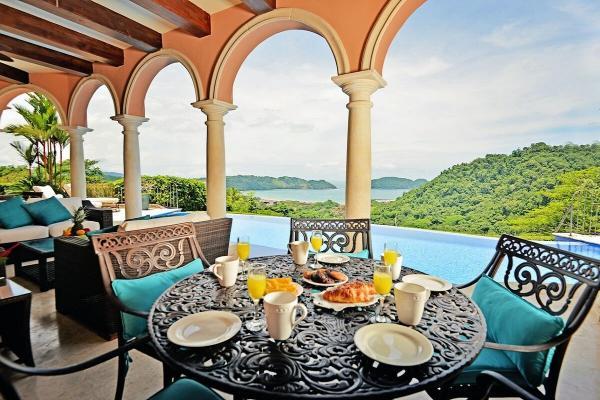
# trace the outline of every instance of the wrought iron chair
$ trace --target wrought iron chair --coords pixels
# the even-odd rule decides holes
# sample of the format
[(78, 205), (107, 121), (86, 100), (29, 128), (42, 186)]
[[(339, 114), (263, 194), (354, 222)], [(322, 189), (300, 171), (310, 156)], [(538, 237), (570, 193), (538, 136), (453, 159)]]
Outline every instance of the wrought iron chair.
[(323, 233), (325, 251), (331, 251), (337, 253), (354, 253), (363, 250), (368, 250), (368, 254), (369, 258), (373, 258), (370, 227), (371, 227), (370, 219), (301, 219), (291, 218), (290, 223), (290, 241), (302, 240), (309, 241), (309, 232), (320, 229)]
[[(196, 259), (200, 259), (205, 268), (210, 265), (204, 256), (196, 238), (195, 229), (193, 223), (183, 223), (164, 227), (125, 232), (117, 232), (93, 236), (92, 241), (95, 252), (98, 256), (103, 283), (106, 292), (110, 300), (121, 312), (122, 318), (124, 313), (143, 318), (147, 318), (149, 314), (146, 310), (135, 310), (122, 303), (114, 292), (112, 282), (118, 279), (136, 279), (146, 277), (154, 274), (179, 268)], [(118, 378), (115, 398), (121, 400), (128, 368), (128, 356), (125, 352), (118, 355)], [(142, 341), (134, 348), (143, 353), (160, 360), (154, 349), (148, 341)], [(163, 363), (164, 384), (168, 385), (177, 376)], [(123, 326), (119, 326), (118, 339), (119, 346), (124, 346), (128, 341), (124, 335)]]
[[(466, 397), (474, 399), (486, 399), (490, 397), (512, 397), (516, 396), (526, 399), (554, 399), (563, 360), (571, 338), (581, 325), (591, 309), (600, 288), (600, 261), (508, 235), (503, 235), (497, 244), (495, 254), (491, 261), (481, 274), (475, 280), (457, 287), (462, 288), (471, 286), (485, 275), (493, 278), (506, 260), (506, 270), (502, 280), (505, 287), (521, 298), (533, 297), (534, 305), (552, 315), (567, 318), (563, 332), (550, 341), (533, 345), (520, 345), (486, 342), (484, 347), (507, 352), (518, 352), (533, 353), (555, 348), (548, 373), (542, 382), (543, 392), (529, 384), (519, 376), (512, 376), (498, 371), (484, 370), (478, 374), (474, 383), (459, 383), (459, 379), (448, 385), (429, 392), (434, 399), (444, 399), (460, 397)], [(577, 293), (579, 298), (572, 304)]]
[[(98, 365), (118, 356), (120, 357), (141, 344), (146, 341), (146, 337), (129, 341), (122, 346), (93, 358), (77, 364), (65, 367), (57, 368), (41, 368), (29, 367), (18, 364), (0, 355), (0, 366), (14, 372), (20, 373), (32, 376), (57, 376), (70, 374), (82, 371)], [(187, 399), (218, 400), (223, 398), (212, 390), (196, 382), (189, 379), (181, 379), (163, 389), (151, 397), (150, 400), (182, 400)], [(0, 372), (0, 398), (7, 400), (22, 400), (20, 396), (9, 378)]]

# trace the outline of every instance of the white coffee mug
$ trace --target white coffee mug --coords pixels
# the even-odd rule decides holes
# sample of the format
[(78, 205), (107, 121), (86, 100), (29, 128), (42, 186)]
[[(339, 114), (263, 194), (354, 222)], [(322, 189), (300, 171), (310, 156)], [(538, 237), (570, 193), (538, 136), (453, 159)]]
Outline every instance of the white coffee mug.
[[(391, 269), (392, 275), (392, 279), (397, 281), (400, 277), (402, 264), (403, 264), (403, 256), (400, 254), (398, 254), (397, 260), (395, 264), (391, 266), (393, 267)], [(383, 252), (382, 254), (381, 252), (380, 258), (382, 263), (385, 263), (384, 256)]]
[(225, 287), (229, 287), (233, 286), (236, 282), (239, 270), (239, 258), (234, 256), (222, 256), (215, 259), (215, 264), (213, 268), (213, 273), (217, 278), (221, 286)]
[[(272, 292), (264, 296), (263, 300), (268, 332), (271, 337), (276, 340), (285, 340), (290, 337), (294, 327), (307, 316), (308, 310), (303, 304), (299, 304), (296, 296), (289, 292), (280, 291), (276, 292)], [(297, 310), (301, 311), (300, 317), (296, 319)]]
[(305, 241), (293, 241), (288, 244), (288, 247), (291, 253), (295, 264), (298, 265), (304, 265), (307, 263), (309, 251), (308, 253), (309, 243)]
[(394, 285), (394, 293), (397, 315), (400, 322), (406, 325), (417, 325), (421, 320), (426, 302), (430, 295), (430, 291), (426, 288), (420, 285), (412, 283), (400, 282)]

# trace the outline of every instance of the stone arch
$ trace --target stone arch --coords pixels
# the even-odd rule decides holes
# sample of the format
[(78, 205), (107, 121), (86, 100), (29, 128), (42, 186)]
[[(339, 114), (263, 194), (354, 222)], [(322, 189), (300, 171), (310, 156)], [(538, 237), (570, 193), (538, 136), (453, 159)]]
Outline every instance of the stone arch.
[(384, 62), (389, 48), (393, 40), (397, 33), (406, 21), (426, 0), (390, 0), (382, 10), (377, 19), (370, 32), (364, 47), (361, 59), (361, 70), (375, 70), (382, 74)]
[(0, 117), (2, 112), (13, 99), (20, 95), (31, 92), (36, 92), (47, 96), (54, 104), (59, 115), (60, 122), (64, 124), (68, 121), (67, 116), (61, 104), (55, 96), (50, 92), (43, 88), (33, 84), (14, 84), (6, 87), (0, 90)]
[(125, 92), (122, 111), (125, 114), (144, 116), (145, 112), (144, 100), (150, 84), (158, 73), (167, 66), (174, 63), (180, 63), (186, 68), (193, 82), (196, 99), (193, 101), (198, 101), (203, 98), (203, 91), (199, 73), (194, 65), (185, 55), (178, 51), (173, 49), (163, 49), (146, 56), (139, 62), (129, 78)]
[(317, 15), (302, 9), (292, 8), (281, 8), (255, 17), (239, 28), (231, 37), (222, 49), (212, 72), (209, 90), (209, 98), (233, 102), (233, 84), (238, 71), (246, 57), (262, 42), (275, 34), (288, 30), (298, 29), (311, 31), (323, 37), (327, 42), (332, 52), (336, 62), (338, 75), (350, 72), (350, 62), (344, 45), (338, 34), (330, 24)]
[(80, 80), (74, 89), (70, 98), (68, 111), (69, 125), (74, 126), (80, 126), (87, 127), (87, 110), (91, 99), (96, 91), (102, 86), (106, 86), (110, 93), (114, 105), (115, 115), (120, 114), (120, 102), (116, 91), (112, 83), (104, 76), (100, 74), (93, 74)]

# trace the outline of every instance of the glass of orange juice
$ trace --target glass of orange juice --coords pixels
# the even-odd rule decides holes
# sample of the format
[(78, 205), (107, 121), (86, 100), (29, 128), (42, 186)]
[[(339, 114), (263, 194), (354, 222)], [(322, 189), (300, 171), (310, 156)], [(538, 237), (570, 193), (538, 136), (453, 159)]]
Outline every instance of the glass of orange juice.
[(316, 269), (320, 267), (320, 264), (318, 263), (318, 259), (317, 257), (321, 248), (323, 244), (323, 235), (321, 230), (313, 230), (310, 239), (311, 246), (315, 252), (314, 261), (311, 267)]
[(389, 318), (381, 314), (386, 296), (390, 294), (391, 289), (393, 285), (391, 267), (388, 265), (377, 265), (374, 272), (373, 279), (375, 290), (380, 296), (380, 303), (377, 309), (375, 315), (369, 320), (373, 323), (379, 323), (392, 322)]
[(257, 318), (260, 299), (265, 295), (266, 289), (266, 265), (261, 263), (255, 263), (249, 266), (247, 282), (249, 296), (252, 300), (254, 304), (254, 314), (253, 319), (246, 322), (246, 327), (249, 331), (256, 332), (260, 331), (265, 328), (266, 322), (262, 319)]
[(395, 265), (398, 259), (398, 243), (396, 242), (385, 242), (384, 247), (384, 264), (391, 267)]
[(238, 256), (242, 263), (241, 267), (242, 275), (246, 269), (246, 262), (250, 255), (250, 251), (251, 249), (249, 236), (244, 235), (238, 237), (237, 242), (237, 252)]

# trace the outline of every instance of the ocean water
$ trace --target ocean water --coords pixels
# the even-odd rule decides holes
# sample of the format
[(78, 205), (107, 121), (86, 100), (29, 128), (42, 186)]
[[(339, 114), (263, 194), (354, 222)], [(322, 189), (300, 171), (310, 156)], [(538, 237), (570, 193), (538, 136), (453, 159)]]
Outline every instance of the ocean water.
[[(296, 189), (282, 189), (268, 190), (246, 191), (243, 193), (253, 193), (259, 198), (267, 200), (293, 200), (307, 202), (320, 202), (328, 200), (332, 200), (343, 205), (345, 201), (345, 187), (339, 187), (335, 189), (316, 190)], [(372, 189), (372, 199), (377, 200), (394, 200), (410, 189), (400, 189), (396, 190), (390, 189)]]
[[(372, 225), (372, 243), (375, 256), (382, 253), (385, 241), (394, 241), (398, 242), (400, 253), (404, 256), (403, 264), (429, 274), (440, 276), (454, 283), (465, 283), (476, 277), (489, 262), (494, 254), (497, 238), (433, 231), (411, 228), (392, 227), (381, 225)], [(234, 215), (231, 236), (233, 242), (239, 235), (248, 235), (252, 245), (262, 246), (273, 250), (272, 254), (285, 254), (289, 236), (289, 218), (243, 215)], [(600, 246), (591, 245), (578, 242), (558, 242), (554, 241), (542, 243), (600, 260)]]

